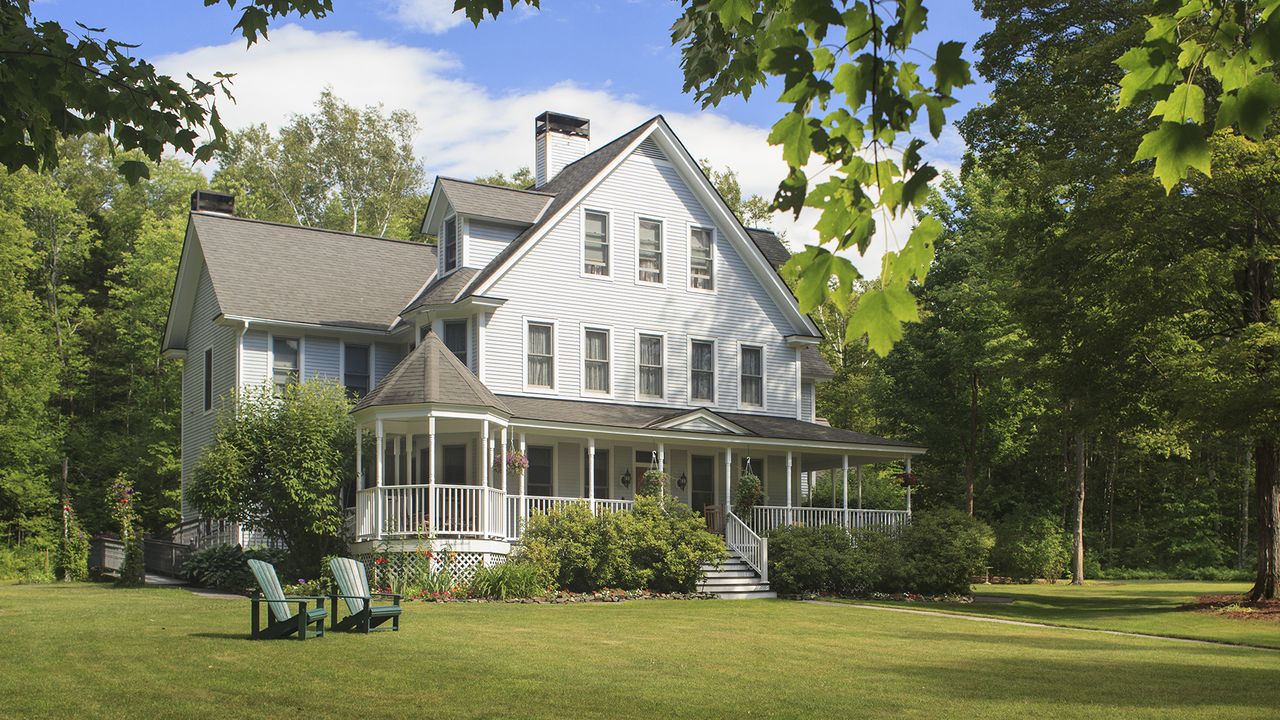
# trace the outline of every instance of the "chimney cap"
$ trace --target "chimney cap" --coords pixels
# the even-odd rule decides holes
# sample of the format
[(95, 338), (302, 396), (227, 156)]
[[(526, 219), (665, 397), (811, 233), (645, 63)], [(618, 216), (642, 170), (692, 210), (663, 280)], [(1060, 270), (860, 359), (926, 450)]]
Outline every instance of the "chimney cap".
[(535, 119), (535, 137), (548, 132), (556, 132), (569, 135), (580, 136), (586, 138), (590, 137), (590, 124), (588, 119), (550, 111), (545, 111)]
[(191, 211), (195, 212), (200, 211), (234, 215), (234, 195), (204, 190), (196, 190), (191, 195), (190, 201)]

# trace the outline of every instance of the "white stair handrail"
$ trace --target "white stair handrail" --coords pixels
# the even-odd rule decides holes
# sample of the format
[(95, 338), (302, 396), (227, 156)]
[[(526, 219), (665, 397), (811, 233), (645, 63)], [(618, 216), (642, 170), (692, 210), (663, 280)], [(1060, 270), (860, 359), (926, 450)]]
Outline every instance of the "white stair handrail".
[(767, 540), (756, 533), (731, 511), (725, 511), (725, 530), (726, 544), (744, 560), (760, 577), (762, 583), (768, 583), (768, 551)]

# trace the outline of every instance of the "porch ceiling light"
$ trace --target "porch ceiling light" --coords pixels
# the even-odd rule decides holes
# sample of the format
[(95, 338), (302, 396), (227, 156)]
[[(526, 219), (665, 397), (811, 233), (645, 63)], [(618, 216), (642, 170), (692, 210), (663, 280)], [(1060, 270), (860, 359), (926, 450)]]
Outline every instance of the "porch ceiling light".
[(626, 469), (622, 475), (620, 481), (623, 487), (629, 487), (631, 483), (631, 474), (629, 469)]
[(683, 471), (677, 481), (678, 488), (682, 490), (686, 488), (688, 482), (686, 473)]

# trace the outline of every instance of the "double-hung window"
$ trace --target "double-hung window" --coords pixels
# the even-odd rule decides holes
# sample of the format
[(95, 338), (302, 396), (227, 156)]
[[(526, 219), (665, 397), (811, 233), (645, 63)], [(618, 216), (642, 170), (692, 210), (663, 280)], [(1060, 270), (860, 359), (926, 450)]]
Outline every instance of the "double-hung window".
[(584, 334), (584, 391), (608, 394), (611, 390), (611, 372), (610, 331), (602, 329), (585, 329)]
[(640, 334), (638, 350), (639, 389), (638, 394), (645, 397), (660, 398), (664, 396), (664, 338), (659, 335), (652, 335)]
[(763, 348), (756, 346), (745, 346), (741, 346), (740, 370), (740, 401), (742, 405), (762, 407), (764, 403), (763, 362)]
[(277, 394), (283, 394), (287, 386), (298, 381), (299, 369), (300, 342), (298, 338), (293, 338), (274, 336), (272, 344), (272, 358), (273, 384)]
[(448, 320), (444, 322), (444, 344), (463, 364), (469, 367), (468, 348), (469, 350), (468, 322), (465, 318), (458, 320)]
[(593, 211), (584, 211), (583, 270), (585, 274), (604, 276), (610, 276), (610, 261), (609, 218), (605, 213)]
[(713, 247), (714, 235), (712, 228), (692, 227), (690, 231), (690, 288), (709, 291), (714, 289)]
[(447, 272), (454, 270), (457, 266), (457, 230), (456, 217), (450, 217), (444, 221), (441, 242), (443, 255), (444, 271)]
[(529, 322), (527, 328), (527, 386), (543, 388), (554, 388), (554, 326), (548, 323)]
[(662, 284), (664, 280), (663, 275), (664, 264), (663, 251), (663, 226), (661, 222), (656, 220), (642, 219), (638, 223), (638, 281), (645, 283)]
[(692, 400), (709, 402), (714, 400), (715, 388), (715, 347), (713, 342), (702, 340), (692, 340), (690, 348), (690, 391)]
[(363, 345), (345, 344), (344, 349), (343, 383), (349, 395), (358, 398), (368, 393), (370, 384), (369, 361), (369, 346)]

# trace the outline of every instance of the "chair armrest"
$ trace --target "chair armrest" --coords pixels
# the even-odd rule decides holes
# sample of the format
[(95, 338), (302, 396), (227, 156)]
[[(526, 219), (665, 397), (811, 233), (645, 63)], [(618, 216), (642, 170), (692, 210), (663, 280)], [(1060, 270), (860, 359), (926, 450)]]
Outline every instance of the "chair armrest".
[(296, 601), (318, 600), (322, 601), (328, 599), (327, 596), (296, 595), (295, 595), (293, 596), (285, 596), (284, 600), (289, 602)]
[(392, 593), (387, 593), (375, 592), (370, 595), (376, 597), (381, 597), (398, 599), (402, 598), (402, 594)]

